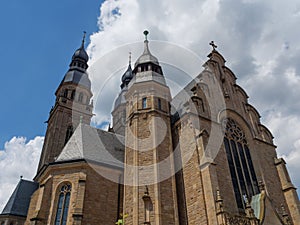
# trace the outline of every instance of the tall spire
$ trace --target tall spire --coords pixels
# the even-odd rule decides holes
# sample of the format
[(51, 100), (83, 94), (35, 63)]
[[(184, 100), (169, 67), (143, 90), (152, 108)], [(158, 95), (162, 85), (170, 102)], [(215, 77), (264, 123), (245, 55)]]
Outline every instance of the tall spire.
[(85, 48), (84, 47), (86, 35), (86, 31), (84, 31), (83, 34), (82, 43), (81, 48)]

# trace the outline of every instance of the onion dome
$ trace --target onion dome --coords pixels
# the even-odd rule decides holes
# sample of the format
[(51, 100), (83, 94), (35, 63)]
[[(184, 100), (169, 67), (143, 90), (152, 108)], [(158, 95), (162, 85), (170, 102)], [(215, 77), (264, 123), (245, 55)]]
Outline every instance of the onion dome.
[(86, 70), (88, 67), (87, 63), (89, 59), (87, 52), (85, 50), (84, 46), (85, 42), (86, 32), (84, 32), (84, 37), (83, 35), (82, 43), (79, 49), (76, 50), (72, 57), (72, 61), (70, 65), (71, 70), (74, 67), (76, 67), (80, 68), (84, 70)]
[(89, 59), (87, 52), (85, 50), (83, 44), (85, 43), (82, 43), (82, 46), (78, 49), (77, 49), (73, 55), (72, 59), (75, 60), (75, 59), (79, 59), (83, 60), (87, 62)]
[(126, 87), (132, 79), (133, 77), (133, 72), (131, 66), (131, 53), (129, 53), (129, 64), (127, 69), (123, 75), (121, 79), (122, 82), (121, 87), (122, 89), (125, 85)]
[(84, 45), (85, 41), (86, 33), (84, 32), (82, 43), (80, 48), (76, 50), (72, 57), (72, 61), (71, 61), (69, 70), (68, 71), (65, 75), (61, 83), (61, 85), (64, 83), (71, 83), (85, 87), (90, 90), (91, 88), (91, 82), (86, 71), (88, 67), (87, 63), (89, 58), (87, 53), (85, 50)]
[(76, 50), (72, 57), (72, 60), (76, 60), (77, 59), (82, 60), (86, 62), (88, 62), (89, 58), (87, 52), (85, 50), (84, 46), (85, 42), (86, 32), (84, 32), (84, 34), (81, 46), (80, 48)]
[(128, 84), (131, 80), (133, 78), (133, 74), (132, 69), (130, 63), (125, 73), (123, 74), (122, 79), (122, 85), (120, 86), (124, 85), (128, 85)]

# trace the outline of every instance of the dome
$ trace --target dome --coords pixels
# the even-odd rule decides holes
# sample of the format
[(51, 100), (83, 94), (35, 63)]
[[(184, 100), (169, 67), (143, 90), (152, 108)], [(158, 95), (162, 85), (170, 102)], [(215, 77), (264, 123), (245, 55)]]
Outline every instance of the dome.
[(149, 63), (149, 62), (153, 63), (157, 65), (159, 65), (158, 59), (154, 56), (151, 53), (149, 49), (148, 42), (148, 40), (145, 40), (144, 43), (144, 50), (143, 54), (139, 57), (135, 63), (135, 67), (140, 64)]
[(133, 77), (132, 69), (130, 63), (128, 67), (128, 68), (124, 74), (123, 73), (122, 79), (122, 83), (126, 83), (128, 84)]
[(83, 46), (82, 46), (78, 49), (77, 49), (73, 55), (72, 60), (79, 59), (81, 59), (85, 61), (86, 63), (89, 59), (88, 55)]

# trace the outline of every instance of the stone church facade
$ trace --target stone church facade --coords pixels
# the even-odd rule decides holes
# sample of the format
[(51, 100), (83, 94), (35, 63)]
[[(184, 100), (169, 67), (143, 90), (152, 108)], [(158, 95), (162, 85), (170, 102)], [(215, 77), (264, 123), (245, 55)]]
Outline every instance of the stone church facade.
[(212, 50), (203, 66), (203, 71), (173, 98), (158, 59), (150, 51), (147, 31), (145, 31), (144, 51), (131, 68), (131, 61), (121, 80), (121, 90), (115, 102), (112, 113), (113, 123), (107, 132), (90, 126), (93, 110), (91, 84), (87, 72), (89, 58), (84, 48), (84, 39), (80, 48), (73, 55), (70, 67), (56, 91), (56, 101), (50, 112), (47, 131), (37, 173), (33, 182), (21, 179), (19, 183), (0, 216), (0, 225), (14, 225), (18, 224), (35, 225), (107, 225), (111, 224), (150, 225), (260, 225), (281, 225), (300, 224), (300, 205), (296, 190), (288, 174), (285, 161), (277, 156), (272, 134), (260, 121), (260, 116), (256, 109), (248, 103), (248, 95), (236, 82), (236, 76), (225, 64), (225, 60), (212, 41)]

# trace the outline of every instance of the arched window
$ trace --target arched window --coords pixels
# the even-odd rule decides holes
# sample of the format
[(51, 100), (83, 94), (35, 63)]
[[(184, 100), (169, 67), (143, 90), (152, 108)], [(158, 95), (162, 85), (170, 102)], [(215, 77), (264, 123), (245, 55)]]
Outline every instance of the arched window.
[(142, 107), (143, 109), (147, 108), (147, 98), (146, 97), (142, 99)]
[(63, 97), (67, 98), (68, 96), (68, 89), (65, 89), (63, 93)]
[(64, 184), (60, 189), (57, 206), (57, 208), (55, 220), (55, 225), (66, 225), (67, 223), (68, 212), (70, 199), (71, 189), (71, 185), (69, 184)]
[(158, 108), (160, 111), (162, 107), (161, 106), (161, 100), (162, 99), (158, 98)]
[(71, 137), (73, 133), (73, 126), (71, 125), (69, 126), (68, 127), (66, 132), (65, 143), (63, 144), (66, 144)]
[(75, 90), (72, 90), (71, 95), (71, 100), (74, 100), (75, 96)]
[(83, 101), (83, 94), (82, 92), (79, 94), (78, 101), (81, 102)]
[(249, 200), (255, 194), (259, 193), (258, 185), (256, 176), (250, 153), (245, 136), (244, 132), (242, 130), (234, 120), (228, 118), (226, 122), (226, 131), (224, 139), (224, 143), (231, 176), (233, 186), (237, 204), (238, 208), (243, 209), (245, 208), (245, 204), (244, 200), (246, 196)]

